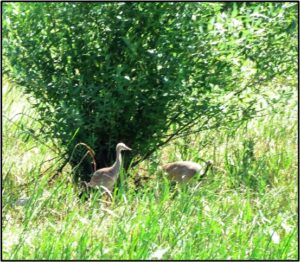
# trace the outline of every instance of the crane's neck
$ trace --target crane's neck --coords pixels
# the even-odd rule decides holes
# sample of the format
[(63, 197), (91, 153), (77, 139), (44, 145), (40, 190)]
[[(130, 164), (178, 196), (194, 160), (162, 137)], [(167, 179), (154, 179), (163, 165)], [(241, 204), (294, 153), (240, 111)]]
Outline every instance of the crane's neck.
[(117, 177), (119, 173), (120, 168), (122, 159), (121, 156), (121, 152), (122, 151), (118, 150), (116, 152), (116, 160), (112, 167), (113, 172), (111, 173), (115, 174), (113, 175)]
[(211, 164), (207, 164), (204, 171), (201, 175), (201, 181), (205, 175), (206, 177), (206, 173), (207, 174), (209, 169), (211, 166)]

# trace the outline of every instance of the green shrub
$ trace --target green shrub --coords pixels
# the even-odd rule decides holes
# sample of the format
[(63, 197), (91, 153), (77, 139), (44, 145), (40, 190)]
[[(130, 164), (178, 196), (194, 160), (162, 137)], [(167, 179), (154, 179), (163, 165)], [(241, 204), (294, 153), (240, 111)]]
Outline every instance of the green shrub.
[[(292, 79), (296, 69), (297, 35), (297, 5), (290, 3), (220, 4), (216, 3), (4, 3), (4, 31), (3, 38), (5, 73), (35, 99), (31, 104), (38, 110), (44, 127), (40, 135), (48, 136), (56, 142), (68, 158), (77, 143), (84, 142), (95, 150), (97, 167), (111, 164), (115, 157), (115, 146), (120, 140), (135, 149), (130, 157), (137, 156), (137, 162), (149, 156), (159, 146), (179, 136), (207, 129), (237, 124), (256, 115), (258, 110), (258, 95), (264, 95), (264, 85), (270, 81), (284, 76)], [(89, 159), (83, 159), (80, 178), (86, 180), (93, 169)], [(72, 165), (76, 166), (84, 155), (78, 151), (71, 160)]]

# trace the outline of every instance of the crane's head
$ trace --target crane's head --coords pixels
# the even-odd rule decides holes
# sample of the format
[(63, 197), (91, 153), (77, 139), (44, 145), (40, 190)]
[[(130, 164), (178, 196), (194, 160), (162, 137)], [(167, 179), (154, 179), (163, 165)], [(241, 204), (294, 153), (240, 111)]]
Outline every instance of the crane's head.
[(123, 143), (118, 143), (116, 147), (116, 150), (119, 151), (127, 150), (131, 151), (132, 149), (127, 146)]
[(209, 160), (206, 162), (207, 166), (211, 166), (213, 163), (213, 161), (211, 160)]

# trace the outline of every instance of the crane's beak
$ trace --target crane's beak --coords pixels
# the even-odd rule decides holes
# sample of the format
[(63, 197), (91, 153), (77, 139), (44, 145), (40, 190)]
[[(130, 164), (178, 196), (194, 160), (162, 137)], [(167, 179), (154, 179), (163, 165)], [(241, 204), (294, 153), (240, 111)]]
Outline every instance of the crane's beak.
[(125, 149), (126, 150), (132, 151), (132, 149), (126, 146)]

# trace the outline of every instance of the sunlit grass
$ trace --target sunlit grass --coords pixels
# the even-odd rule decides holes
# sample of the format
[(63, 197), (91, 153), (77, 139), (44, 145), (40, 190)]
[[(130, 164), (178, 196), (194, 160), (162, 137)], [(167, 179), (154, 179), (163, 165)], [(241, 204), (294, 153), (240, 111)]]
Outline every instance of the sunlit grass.
[[(79, 190), (70, 183), (70, 171), (66, 170), (52, 183), (47, 182), (52, 175), (51, 169), (45, 173), (42, 171), (51, 166), (55, 167), (55, 160), (41, 164), (57, 155), (48, 148), (52, 145), (48, 142), (39, 143), (31, 134), (26, 135), (26, 131), (41, 128), (34, 118), (34, 113), (18, 91), (7, 86), (4, 90), (3, 147), (3, 251), (3, 258), (12, 259), (168, 259), (297, 259), (298, 248), (297, 234), (297, 122), (295, 106), (291, 104), (283, 115), (275, 114), (251, 121), (248, 125), (231, 134), (226, 130), (216, 130), (179, 140), (160, 150), (147, 161), (129, 171), (129, 175), (122, 171), (122, 188), (114, 192), (114, 200), (112, 204), (104, 204), (98, 195), (94, 195), (87, 201), (83, 201), (78, 198)], [(190, 186), (178, 188), (177, 193), (163, 177), (160, 165), (166, 162), (183, 159), (198, 161), (200, 157), (213, 160), (215, 166), (197, 188), (197, 179)], [(130, 179), (126, 178), (137, 174), (151, 176), (151, 181), (144, 182), (140, 190), (136, 193)], [(19, 199), (26, 199), (24, 205), (17, 205)], [(20, 117), (12, 117), (21, 112)]]

